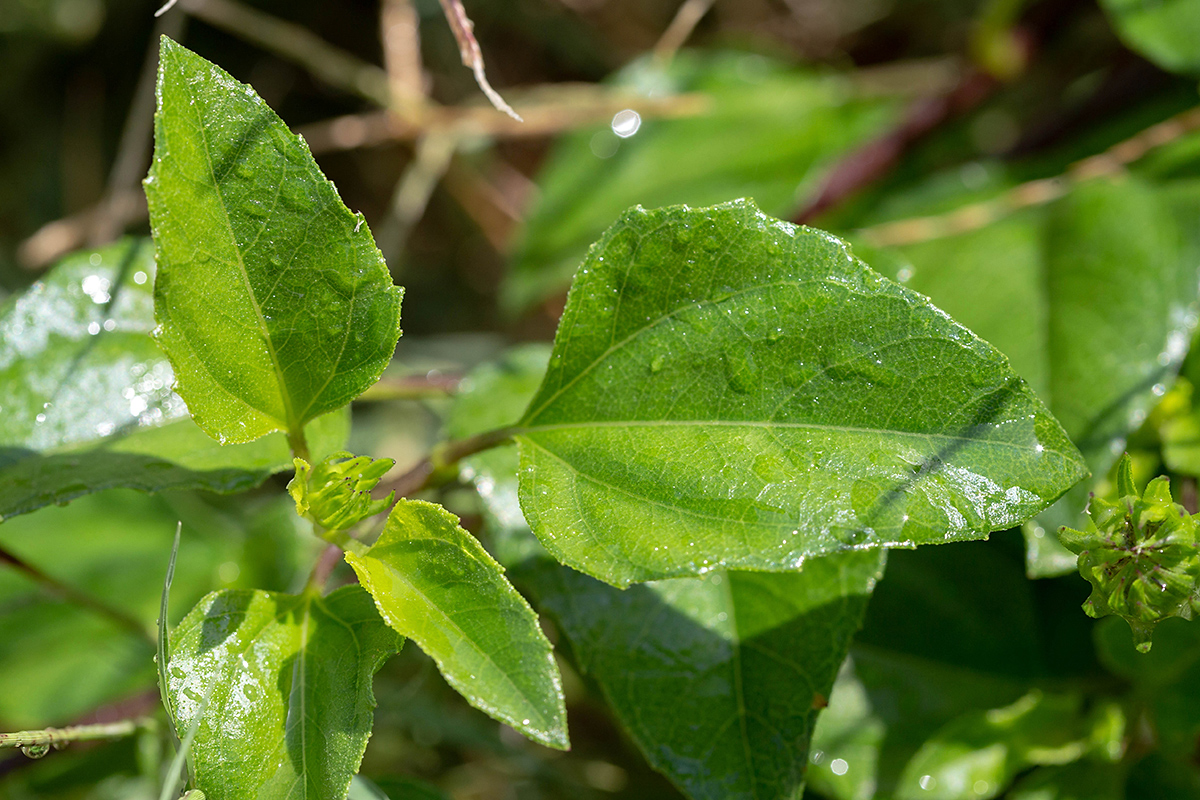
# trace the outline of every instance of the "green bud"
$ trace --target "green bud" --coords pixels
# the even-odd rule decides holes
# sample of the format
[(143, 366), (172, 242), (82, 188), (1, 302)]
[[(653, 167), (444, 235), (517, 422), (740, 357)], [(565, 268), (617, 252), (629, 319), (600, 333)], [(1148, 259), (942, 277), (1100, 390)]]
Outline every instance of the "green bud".
[(313, 468), (302, 458), (294, 458), (296, 473), (287, 488), (296, 503), (297, 512), (329, 530), (344, 530), (371, 516), (386, 510), (394, 501), (395, 492), (380, 500), (372, 500), (370, 493), (395, 462), (390, 459), (372, 459), (366, 456), (354, 457), (349, 453), (340, 452), (330, 455)]

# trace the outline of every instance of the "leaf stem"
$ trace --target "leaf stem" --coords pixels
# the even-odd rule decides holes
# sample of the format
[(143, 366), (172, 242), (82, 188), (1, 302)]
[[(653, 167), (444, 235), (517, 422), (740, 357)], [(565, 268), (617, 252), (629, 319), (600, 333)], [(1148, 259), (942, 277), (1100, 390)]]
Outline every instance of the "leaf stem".
[(127, 612), (106, 603), (49, 575), (5, 548), (0, 547), (0, 564), (6, 564), (24, 574), (49, 592), (58, 596), (67, 601), (92, 611), (109, 619), (152, 645), (156, 645), (156, 635), (139, 620)]
[(444, 442), (434, 447), (428, 456), (397, 479), (383, 488), (395, 492), (398, 497), (407, 497), (444, 482), (445, 471), (464, 458), (497, 446), (509, 440), (519, 430), (515, 425), (496, 429), (459, 440)]
[(63, 728), (50, 728), (9, 733), (0, 733), (0, 748), (11, 747), (29, 748), (41, 756), (45, 751), (39, 748), (55, 747), (59, 748), (71, 742), (123, 738), (150, 724), (147, 719), (128, 719), (115, 722), (71, 726)]
[(289, 446), (292, 451), (294, 456), (302, 459), (311, 465), (313, 463), (303, 427), (288, 432), (287, 438)]

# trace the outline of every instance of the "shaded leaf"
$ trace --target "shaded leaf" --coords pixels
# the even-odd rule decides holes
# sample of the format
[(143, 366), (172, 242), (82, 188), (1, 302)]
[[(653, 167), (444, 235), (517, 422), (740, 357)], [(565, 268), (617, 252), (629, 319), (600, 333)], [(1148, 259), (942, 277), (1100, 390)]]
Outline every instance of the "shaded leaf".
[[(154, 326), (151, 287), (154, 271), (153, 251), (148, 241), (127, 240), (110, 246), (69, 256), (26, 292), (0, 306), (0, 520), (103, 489), (124, 487), (150, 491), (189, 489), (230, 492), (253, 488), (272, 474), (292, 467), (285, 436), (275, 435), (253, 444), (221, 447), (190, 421), (186, 405), (171, 389), (175, 377), (169, 363), (149, 335)], [(319, 455), (342, 447), (348, 432), (348, 416), (337, 412), (314, 421), (310, 427), (311, 449)]]
[(215, 592), (201, 601), (173, 632), (168, 673), (177, 731), (187, 730), (208, 690), (215, 685), (192, 746), (190, 760), (196, 785), (212, 800), (254, 797), (344, 798), (363, 755), (372, 725), (372, 676), (389, 656), (398, 651), (403, 641), (379, 617), (362, 587), (344, 587), (323, 598), (310, 594), (296, 596), (245, 590)]
[(699, 116), (643, 120), (635, 134), (623, 140), (607, 126), (566, 135), (552, 152), (538, 178), (539, 196), (529, 215), (501, 299), (514, 312), (565, 289), (588, 248), (624, 210), (637, 204), (653, 207), (684, 203), (705, 206), (744, 196), (752, 198), (769, 214), (786, 217), (818, 189), (821, 180), (839, 156), (882, 132), (898, 118), (902, 105), (897, 98), (864, 97), (847, 76), (790, 68), (757, 54), (678, 52), (667, 71), (650, 58), (635, 63), (614, 77), (615, 85), (659, 97), (670, 92), (703, 92), (707, 105)]
[(352, 215), (316, 165), (307, 147), (250, 88), (207, 61), (164, 37), (161, 47), (153, 166), (145, 183), (160, 270), (155, 286), (155, 314), (160, 325), (158, 339), (175, 367), (179, 388), (198, 425), (221, 442), (246, 442), (277, 430), (296, 435), (306, 422), (345, 405), (375, 382), (392, 356), (399, 333), (401, 288), (396, 288), (361, 216)]
[(1122, 40), (1131, 48), (1166, 70), (1193, 74), (1200, 71), (1200, 7), (1192, 0), (1102, 0), (1101, 5), (1107, 12)]
[(383, 533), (366, 554), (347, 552), (345, 556), (389, 625), (415, 642), (434, 659), (447, 681), (477, 708), (546, 746), (567, 749), (568, 741), (561, 679), (549, 644), (529, 606), (504, 577), (502, 568), (458, 523), (458, 518), (438, 505), (402, 498), (388, 517)]
[(825, 233), (772, 220), (745, 200), (709, 209), (631, 210), (590, 250), (568, 300), (545, 381), (514, 433), (521, 452), (521, 503), (531, 527), (555, 559), (616, 585), (725, 568), (793, 570), (809, 557), (871, 546), (906, 546), (973, 539), (1022, 523), (1087, 474), (1078, 454), (1054, 419), (998, 352), (917, 295), (880, 277), (851, 255), (845, 243)]

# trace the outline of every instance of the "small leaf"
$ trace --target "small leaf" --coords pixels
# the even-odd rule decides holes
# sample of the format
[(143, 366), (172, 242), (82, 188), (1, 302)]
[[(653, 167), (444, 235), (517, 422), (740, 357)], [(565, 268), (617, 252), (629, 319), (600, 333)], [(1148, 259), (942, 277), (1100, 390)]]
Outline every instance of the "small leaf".
[(458, 523), (457, 517), (436, 504), (402, 499), (390, 513), (382, 535), (364, 556), (347, 551), (346, 559), (373, 597), (382, 616), (395, 630), (416, 642), (436, 662), (447, 681), (473, 705), (542, 744), (561, 749), (568, 747), (565, 711), (560, 676), (549, 644), (532, 610), (505, 578), (502, 569)]
[(401, 289), (395, 286), (362, 218), (351, 213), (317, 167), (307, 147), (250, 88), (207, 61), (164, 37), (161, 48), (153, 166), (145, 183), (160, 270), (155, 285), (155, 313), (159, 323), (158, 340), (174, 365), (179, 389), (199, 427), (222, 442), (247, 442), (276, 430), (296, 434), (311, 419), (343, 406), (376, 381), (392, 356), (399, 333)]
[(384, 498), (373, 502), (370, 494), (383, 476), (396, 463), (391, 459), (372, 459), (366, 456), (354, 457), (349, 452), (337, 452), (326, 458), (313, 468), (302, 458), (294, 458), (296, 474), (287, 487), (296, 504), (297, 514), (309, 517), (329, 531), (346, 530), (366, 518), (382, 512), (391, 505), (395, 497), (394, 491)]
[(1087, 473), (1080, 457), (1055, 420), (999, 353), (916, 294), (880, 277), (851, 255), (845, 243), (827, 234), (769, 219), (746, 200), (706, 209), (631, 210), (590, 250), (570, 294), (545, 381), (514, 433), (521, 453), (521, 503), (531, 527), (546, 548), (561, 562), (621, 587), (635, 581), (700, 574), (715, 567), (791, 571), (812, 556), (872, 546), (904, 546), (984, 538), (990, 531), (1016, 526), (1048, 505)]
[(193, 742), (190, 757), (196, 784), (210, 800), (239, 800), (250, 797), (344, 798), (364, 753), (372, 725), (372, 677), (386, 659), (399, 650), (403, 640), (381, 621), (364, 589), (356, 586), (342, 588), (323, 598), (310, 594), (295, 596), (259, 591), (231, 590), (210, 594), (183, 620), (173, 634), (168, 674), (177, 730), (186, 731), (210, 687), (216, 685)]
[[(151, 287), (155, 269), (150, 241), (129, 239), (94, 251), (83, 251), (67, 257), (28, 290), (0, 306), (0, 520), (105, 489), (125, 487), (148, 491), (187, 489), (227, 492), (247, 490), (292, 464), (285, 436), (274, 435), (254, 444), (220, 447), (190, 421), (185, 403), (170, 389), (175, 379), (170, 364), (149, 335), (154, 326)], [(330, 414), (316, 420), (309, 426), (310, 448), (319, 456), (343, 446), (349, 426), (346, 414)]]
[(1138, 651), (1149, 652), (1154, 626), (1172, 616), (1191, 620), (1200, 608), (1200, 549), (1195, 518), (1172, 500), (1169, 481), (1165, 476), (1152, 480), (1140, 496), (1133, 486), (1132, 461), (1127, 453), (1118, 467), (1118, 489), (1124, 494), (1114, 502), (1093, 497), (1085, 531), (1061, 528), (1058, 535), (1064, 545), (1079, 556), (1079, 573), (1092, 584), (1093, 592), (1083, 607), (1088, 615), (1097, 618), (1112, 614), (1125, 618), (1132, 628)]

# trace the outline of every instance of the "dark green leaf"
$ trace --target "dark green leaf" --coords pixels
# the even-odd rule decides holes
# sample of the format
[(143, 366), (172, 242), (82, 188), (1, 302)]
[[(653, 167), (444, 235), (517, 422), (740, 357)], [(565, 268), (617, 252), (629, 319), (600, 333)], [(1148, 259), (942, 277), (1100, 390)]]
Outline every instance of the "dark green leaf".
[[(1037, 769), (1019, 781), (1006, 796), (1009, 800), (1126, 800), (1125, 781), (1128, 765), (1086, 759), (1064, 766), (1054, 766)], [(1182, 796), (1174, 794), (1163, 794), (1158, 797), (1170, 797), (1174, 800), (1185, 800)]]
[(398, 651), (403, 640), (382, 622), (362, 587), (343, 587), (324, 598), (310, 594), (295, 596), (259, 591), (226, 591), (210, 594), (173, 631), (168, 673), (177, 729), (182, 733), (192, 721), (205, 695), (215, 686), (192, 746), (190, 759), (195, 782), (209, 800), (238, 800), (249, 797), (344, 798), (362, 757), (372, 725), (372, 676), (387, 658)]
[[(250, 489), (270, 475), (291, 467), (291, 457), (284, 435), (275, 435), (254, 444), (220, 447), (188, 419), (188, 409), (171, 388), (175, 377), (169, 363), (149, 335), (154, 326), (150, 285), (154, 274), (153, 251), (148, 242), (128, 240), (101, 249), (69, 256), (29, 290), (0, 307), (0, 520), (107, 488), (127, 487), (148, 491), (194, 489), (228, 492)], [(317, 419), (310, 427), (311, 449), (321, 455), (343, 446), (348, 429), (348, 416), (339, 412)]]
[(365, 555), (347, 551), (346, 558), (374, 599), (385, 620), (397, 631), (413, 640), (436, 661), (447, 681), (476, 707), (546, 746), (567, 749), (568, 741), (561, 680), (551, 647), (527, 603), (507, 581), (499, 564), (459, 525), (456, 516), (432, 503), (402, 499), (391, 512), (381, 536)]
[(530, 213), (502, 298), (512, 311), (519, 310), (565, 288), (590, 245), (626, 209), (637, 204), (652, 207), (683, 203), (704, 206), (743, 196), (752, 198), (769, 213), (785, 217), (818, 189), (821, 180), (837, 157), (884, 131), (894, 121), (903, 105), (895, 98), (865, 97), (848, 76), (792, 69), (756, 54), (684, 52), (678, 54), (667, 72), (652, 58), (637, 62), (616, 77), (616, 85), (660, 97), (669, 92), (703, 92), (706, 102), (702, 114), (675, 119), (645, 119), (634, 136), (621, 140), (608, 126), (571, 133), (554, 149), (540, 175), (538, 199)]
[(179, 391), (200, 427), (221, 442), (247, 442), (276, 430), (296, 435), (307, 421), (343, 406), (375, 382), (392, 356), (399, 333), (401, 290), (395, 286), (362, 218), (351, 213), (317, 167), (307, 147), (249, 87), (237, 82), (219, 68), (164, 37), (161, 48), (153, 166), (145, 184), (160, 271), (155, 284), (155, 313), (160, 325), (158, 338), (175, 368)]
[[(514, 569), (514, 579), (531, 590), (564, 630), (581, 665), (599, 686), (652, 765), (695, 798), (799, 797), (811, 731), (882, 565), (883, 552), (837, 555), (808, 562), (798, 574), (718, 572), (698, 579), (656, 582), (622, 592), (552, 562), (525, 525), (516, 498), (516, 451), (510, 446), (472, 456), (462, 469), (475, 483), (488, 509), (494, 551)], [(515, 420), (535, 391), (547, 364), (547, 349), (527, 345), (473, 371), (462, 386), (447, 427), (454, 436), (467, 436)]]
[(1200, 6), (1193, 0), (1102, 0), (1101, 5), (1106, 9), (1118, 33), (1128, 46), (1165, 69), (1176, 72), (1193, 73), (1200, 72)]
[[(1095, 182), (1082, 185), (1048, 209), (1009, 217), (974, 232), (912, 245), (878, 262), (1004, 352), (1059, 419), (1097, 477), (1104, 475), (1170, 382), (1186, 351), (1196, 320), (1198, 230), (1183, 212), (1189, 193), (1165, 190), (1142, 179), (1129, 178), (1119, 183)], [(1031, 576), (1059, 575), (1075, 569), (1075, 557), (1059, 545), (1053, 534), (1061, 525), (1079, 526), (1091, 484), (1083, 483), (1026, 528)]]
[(794, 570), (808, 557), (870, 546), (907, 546), (982, 538), (990, 532), (1019, 524), (1042, 509), (1086, 474), (1080, 457), (1055, 420), (998, 352), (917, 295), (873, 273), (829, 234), (772, 220), (745, 200), (709, 209), (631, 210), (590, 250), (568, 300), (545, 381), (515, 431), (521, 454), (521, 503), (533, 531), (556, 559), (615, 585), (727, 568)]

